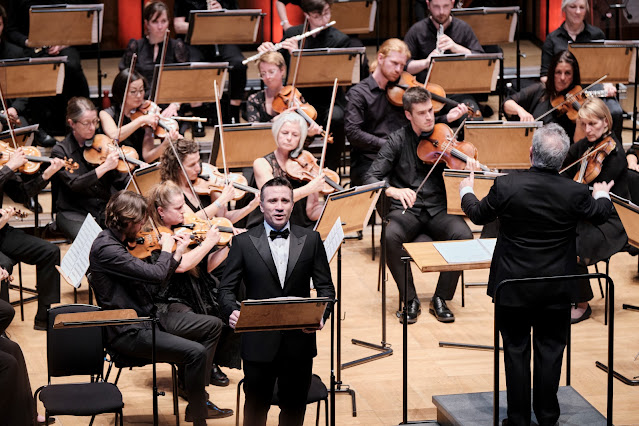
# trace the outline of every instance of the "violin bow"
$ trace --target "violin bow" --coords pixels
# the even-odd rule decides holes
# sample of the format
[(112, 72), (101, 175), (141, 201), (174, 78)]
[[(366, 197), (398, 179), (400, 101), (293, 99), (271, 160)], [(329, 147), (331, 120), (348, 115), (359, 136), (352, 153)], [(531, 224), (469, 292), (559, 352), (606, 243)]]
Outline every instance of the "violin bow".
[(168, 44), (168, 39), (170, 31), (168, 28), (165, 33), (163, 41), (163, 45), (160, 62), (158, 71), (158, 75), (156, 84), (154, 90), (153, 102), (157, 104), (157, 100), (160, 84), (161, 78), (166, 56)]
[(538, 117), (534, 119), (534, 121), (538, 121), (540, 120), (554, 111), (565, 104), (572, 101), (572, 98), (579, 95), (588, 90), (588, 89), (606, 79), (608, 75), (606, 74), (585, 88), (575, 94), (568, 97), (562, 102), (545, 113)]
[[(295, 89), (296, 83), (299, 71), (299, 68), (302, 56), (305, 43), (305, 38), (301, 40), (298, 58), (296, 64), (291, 85), (291, 99), (289, 105), (290, 107), (291, 103), (296, 106)], [(308, 25), (308, 20), (306, 17), (305, 20), (302, 32), (306, 32)], [(292, 54), (291, 57), (292, 59)]]
[[(428, 179), (448, 148), (455, 139), (460, 130), (465, 126), (466, 118), (465, 118), (449, 140), (446, 143), (440, 154), (435, 162), (431, 167), (431, 168), (415, 192), (417, 197), (420, 191), (423, 187)], [(401, 211), (403, 215), (408, 209), (408, 207)]]
[(330, 129), (336, 96), (336, 94), (338, 87), (338, 78), (335, 77), (328, 117), (327, 119), (326, 130), (324, 137), (323, 146), (319, 165), (319, 169), (318, 174), (322, 173), (324, 166), (327, 147), (328, 136), (330, 132)]
[(14, 149), (18, 149), (17, 143), (15, 137), (15, 132), (8, 116), (8, 112), (4, 97), (3, 92), (1, 85), (0, 86), (0, 99), (2, 103), (2, 108), (4, 109), (5, 113), (7, 116), (7, 123), (14, 148)]
[(222, 116), (221, 110), (219, 88), (217, 84), (217, 80), (214, 80), (214, 89), (216, 108), (216, 112), (219, 126), (220, 136), (220, 147), (223, 161), (224, 183), (227, 184), (229, 183), (227, 163), (226, 162), (225, 149), (224, 136)]
[[(605, 146), (605, 144), (601, 144), (601, 146), (596, 147), (589, 151), (583, 155), (578, 159), (562, 169), (557, 173), (561, 174), (563, 173), (575, 165), (581, 162), (596, 153), (603, 149)], [(608, 137), (611, 133), (611, 131), (609, 131), (604, 137)]]

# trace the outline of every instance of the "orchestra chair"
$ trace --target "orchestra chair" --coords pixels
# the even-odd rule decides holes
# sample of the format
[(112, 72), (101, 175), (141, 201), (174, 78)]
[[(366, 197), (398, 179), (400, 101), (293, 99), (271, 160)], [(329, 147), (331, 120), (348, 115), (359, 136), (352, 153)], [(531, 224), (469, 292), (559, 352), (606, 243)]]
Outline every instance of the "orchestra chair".
[[(330, 425), (329, 424), (328, 395), (327, 388), (318, 375), (314, 374), (312, 376), (311, 383), (307, 397), (307, 405), (317, 402), (316, 421), (316, 426), (319, 426), (320, 411), (321, 401), (324, 401), (325, 411), (326, 426)], [(239, 426), (240, 422), (241, 387), (245, 379), (239, 381), (237, 388), (236, 411), (236, 426)], [(271, 405), (279, 405), (278, 392), (278, 384), (276, 379)]]
[[(103, 381), (104, 351), (102, 326), (61, 329), (54, 329), (54, 323), (57, 315), (65, 313), (93, 312), (102, 310), (99, 306), (75, 304), (58, 306), (50, 309), (47, 332), (47, 354), (48, 384), (37, 389), (33, 398), (39, 397), (45, 408), (46, 424), (52, 415), (91, 416), (106, 413), (115, 413), (115, 424), (123, 425), (123, 397), (116, 385)], [(77, 376), (86, 375), (90, 376), (90, 381), (77, 383), (51, 384), (51, 377)]]

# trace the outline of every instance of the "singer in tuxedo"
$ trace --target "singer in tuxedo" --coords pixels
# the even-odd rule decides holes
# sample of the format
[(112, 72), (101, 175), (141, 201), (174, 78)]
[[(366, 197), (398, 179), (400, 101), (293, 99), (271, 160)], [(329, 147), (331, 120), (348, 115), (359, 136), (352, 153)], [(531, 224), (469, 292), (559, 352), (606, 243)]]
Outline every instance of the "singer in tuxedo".
[[(264, 215), (264, 222), (234, 237), (219, 292), (219, 296), (224, 318), (228, 318), (230, 327), (235, 328), (240, 315), (235, 295), (243, 280), (246, 287), (246, 299), (262, 299), (287, 296), (310, 297), (310, 278), (319, 297), (335, 298), (335, 292), (325, 251), (319, 233), (288, 223), (293, 206), (293, 189), (285, 178), (277, 177), (266, 182), (261, 189), (260, 207)], [(302, 425), (306, 406), (306, 399), (311, 380), (313, 359), (317, 354), (315, 329), (306, 330), (250, 332), (242, 334), (242, 356), (244, 363), (244, 387), (246, 398), (244, 409), (244, 426), (265, 425), (276, 379), (278, 384), (281, 413), (279, 419), (279, 425)], [(318, 330), (322, 328), (332, 309), (327, 308)]]
[[(593, 184), (592, 197), (587, 186), (562, 177), (558, 173), (570, 145), (567, 134), (559, 125), (552, 123), (534, 132), (531, 153), (532, 168), (526, 171), (512, 173), (497, 178), (488, 195), (479, 202), (473, 191), (473, 175), (459, 183), (462, 209), (475, 224), (485, 224), (499, 217), (500, 227), (489, 275), (488, 295), (494, 297), (496, 284), (506, 279), (554, 276), (576, 274), (576, 231), (578, 222), (583, 219), (598, 225), (605, 222), (613, 210), (609, 195), (613, 183), (598, 182)], [(507, 390), (507, 425), (531, 425), (530, 377), (531, 335), (532, 328), (534, 349), (533, 408), (539, 425), (555, 425), (560, 415), (560, 409), (557, 397), (563, 354), (570, 325), (570, 302), (580, 302), (578, 286), (559, 286), (555, 282), (526, 286), (511, 285), (509, 291), (505, 291), (496, 310), (497, 321), (503, 340)]]

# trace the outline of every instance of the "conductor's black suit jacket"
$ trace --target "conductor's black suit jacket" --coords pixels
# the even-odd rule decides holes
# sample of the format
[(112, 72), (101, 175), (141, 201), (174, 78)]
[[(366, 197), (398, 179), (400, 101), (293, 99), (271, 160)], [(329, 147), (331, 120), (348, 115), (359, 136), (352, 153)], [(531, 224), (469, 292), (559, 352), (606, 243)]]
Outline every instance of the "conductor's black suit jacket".
[[(290, 226), (290, 245), (287, 271), (283, 289), (280, 283), (264, 226), (260, 224), (239, 235), (234, 237), (220, 287), (219, 300), (226, 322), (232, 311), (238, 309), (235, 293), (243, 279), (246, 289), (246, 298), (251, 299), (261, 299), (290, 296), (310, 297), (310, 278), (320, 297), (335, 298), (335, 292), (325, 251), (319, 233), (294, 225)], [(242, 335), (242, 358), (247, 361), (260, 362), (271, 362), (280, 350), (293, 357), (313, 357), (317, 354), (315, 333), (306, 333), (300, 331), (281, 331), (247, 332)], [(330, 305), (324, 315), (325, 321), (330, 314)]]
[[(587, 220), (598, 225), (606, 221), (613, 209), (611, 201), (606, 198), (593, 199), (587, 185), (577, 183), (559, 175), (556, 171), (533, 167), (526, 171), (512, 173), (497, 178), (488, 195), (480, 201), (471, 193), (463, 195), (462, 209), (475, 224), (485, 224), (499, 217), (500, 228), (491, 266), (487, 293), (494, 297), (495, 286), (504, 279), (552, 276), (576, 273), (576, 229), (578, 221)], [(578, 292), (559, 293), (556, 283), (545, 283), (538, 286), (511, 293), (510, 298), (504, 293), (501, 304), (513, 306), (528, 306), (540, 297), (544, 301), (554, 300), (564, 302), (567, 297), (575, 301)]]

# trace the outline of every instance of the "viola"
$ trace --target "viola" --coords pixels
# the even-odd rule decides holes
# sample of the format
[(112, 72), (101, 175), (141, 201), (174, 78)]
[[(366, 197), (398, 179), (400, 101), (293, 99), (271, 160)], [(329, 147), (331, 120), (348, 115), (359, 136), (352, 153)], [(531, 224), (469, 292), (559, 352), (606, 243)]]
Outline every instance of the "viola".
[(615, 150), (616, 146), (615, 141), (610, 134), (588, 150), (585, 154), (579, 161), (581, 164), (579, 169), (575, 175), (573, 180), (579, 183), (584, 183), (588, 184), (595, 180), (599, 175), (602, 169), (603, 162), (608, 155)]
[[(303, 150), (295, 158), (289, 157), (285, 164), (285, 172), (292, 178), (299, 181), (310, 181), (319, 175), (319, 166), (315, 157), (310, 152)], [(322, 170), (325, 175), (325, 180), (326, 182), (321, 192), (326, 195), (336, 191), (334, 190), (341, 191), (345, 189), (339, 185), (340, 180), (339, 176), (336, 172), (326, 168)]]
[[(226, 186), (226, 180), (224, 174), (220, 172), (217, 168), (209, 163), (203, 163), (201, 173), (192, 185), (198, 195), (210, 195), (211, 192), (222, 192)], [(247, 191), (255, 194), (259, 194), (259, 190), (249, 186), (245, 177), (239, 173), (227, 173), (228, 182), (235, 188), (235, 195), (233, 199), (236, 200), (243, 198)]]
[(184, 216), (184, 223), (175, 229), (175, 233), (186, 232), (190, 232), (192, 235), (199, 236), (199, 240), (201, 241), (212, 226), (216, 226), (220, 234), (220, 239), (217, 245), (220, 246), (226, 246), (231, 240), (234, 234), (232, 222), (228, 219), (223, 217), (214, 217), (210, 219), (201, 219), (194, 214), (190, 213), (186, 213)]
[(587, 98), (585, 93), (580, 85), (576, 85), (564, 95), (557, 95), (551, 99), (551, 106), (558, 111), (561, 115), (565, 114), (571, 121), (575, 122), (578, 117), (578, 112), (581, 107)]
[[(442, 122), (435, 125), (432, 133), (420, 135), (420, 141), (417, 150), (417, 156), (426, 164), (432, 165), (440, 161), (446, 164), (449, 169), (464, 169), (469, 158), (478, 159), (478, 151), (474, 145), (469, 142), (457, 141), (451, 128)], [(480, 164), (482, 171), (491, 171), (488, 167)]]
[[(40, 164), (44, 162), (51, 163), (53, 159), (49, 157), (43, 157), (38, 149), (33, 146), (25, 146), (21, 148), (25, 151), (25, 156), (28, 161), (18, 169), (21, 173), (32, 174), (38, 171), (40, 167)], [(16, 149), (10, 147), (8, 143), (0, 142), (0, 166), (6, 164), (9, 160), (11, 156), (15, 153)], [(65, 157), (63, 161), (65, 162), (64, 168), (71, 173), (80, 166), (72, 160)]]
[[(279, 114), (290, 108), (295, 108), (295, 111), (305, 119), (309, 125), (315, 124), (315, 120), (317, 117), (317, 112), (313, 106), (308, 103), (301, 103), (299, 99), (302, 99), (301, 93), (296, 89), (293, 95), (293, 86), (284, 86), (274, 98), (272, 102), (272, 109)], [(333, 143), (333, 138), (330, 134), (328, 137), (328, 143)], [(325, 137), (326, 133), (323, 129), (320, 136)]]
[[(85, 142), (83, 155), (85, 160), (91, 164), (98, 165), (103, 163), (111, 152), (119, 152), (116, 142), (112, 139), (105, 135), (96, 134), (93, 139)], [(138, 152), (133, 147), (121, 145), (120, 159), (116, 168), (119, 172), (126, 173), (130, 170), (128, 164), (142, 167), (148, 165), (144, 162), (139, 160)]]
[(157, 115), (159, 119), (158, 124), (153, 129), (155, 137), (162, 139), (166, 137), (172, 130), (179, 131), (179, 125), (177, 121), (171, 118), (163, 117), (160, 115), (161, 109), (157, 104), (149, 100), (145, 100), (141, 106), (131, 115), (131, 120), (133, 120), (144, 115), (153, 114)]

